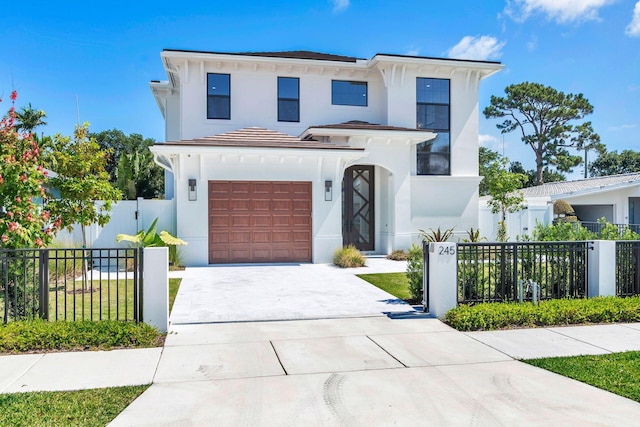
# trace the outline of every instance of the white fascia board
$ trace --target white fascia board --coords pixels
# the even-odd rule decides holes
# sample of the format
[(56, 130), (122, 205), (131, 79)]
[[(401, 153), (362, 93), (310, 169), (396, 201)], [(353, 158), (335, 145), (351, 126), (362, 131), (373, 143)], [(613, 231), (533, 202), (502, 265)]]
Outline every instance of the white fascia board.
[(626, 182), (608, 185), (604, 185), (597, 188), (588, 189), (565, 193), (554, 195), (549, 196), (551, 200), (556, 200), (565, 198), (569, 198), (588, 195), (591, 194), (605, 193), (608, 192), (632, 187), (640, 185), (640, 181), (634, 181), (630, 182)]
[(163, 118), (167, 119), (166, 118), (165, 103), (166, 97), (170, 92), (171, 89), (168, 81), (161, 82), (150, 82), (149, 86), (151, 90), (155, 100), (162, 114)]
[(224, 154), (261, 155), (295, 156), (306, 157), (315, 157), (340, 158), (354, 160), (366, 157), (369, 153), (363, 150), (331, 149), (278, 148), (260, 147), (195, 146), (179, 146), (167, 144), (157, 144), (148, 148), (155, 154), (162, 155), (168, 157), (172, 154)]
[(401, 65), (410, 65), (426, 67), (435, 69), (438, 68), (444, 68), (463, 71), (480, 71), (481, 80), (498, 72), (504, 68), (504, 65), (499, 63), (483, 62), (445, 59), (410, 57), (401, 57), (382, 55), (377, 55), (370, 60), (370, 68), (380, 65), (392, 65), (396, 64)]
[(418, 131), (382, 130), (327, 128), (307, 128), (300, 137), (302, 139), (308, 135), (337, 137), (355, 137), (378, 138), (388, 138), (405, 140), (410, 139), (413, 144), (431, 140), (437, 138), (437, 133), (426, 131)]
[(227, 54), (196, 52), (164, 51), (160, 54), (165, 61), (165, 69), (171, 59), (189, 60), (196, 61), (214, 62), (218, 61), (223, 62), (253, 63), (275, 65), (287, 65), (310, 66), (327, 68), (352, 69), (369, 70), (368, 60), (356, 60), (356, 62), (349, 62), (295, 58), (271, 57), (236, 54)]

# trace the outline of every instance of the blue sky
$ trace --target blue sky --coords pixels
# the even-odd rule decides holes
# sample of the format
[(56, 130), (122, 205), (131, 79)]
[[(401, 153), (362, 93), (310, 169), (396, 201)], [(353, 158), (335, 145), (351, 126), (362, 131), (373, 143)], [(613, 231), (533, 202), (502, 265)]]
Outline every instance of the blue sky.
[[(4, 51), (0, 56), (0, 110), (6, 110), (12, 87), (19, 91), (18, 108), (29, 102), (46, 112), (48, 124), (42, 132), (71, 134), (76, 121), (76, 95), (79, 101), (80, 120), (90, 122), (92, 132), (115, 128), (163, 141), (164, 122), (147, 85), (150, 80), (166, 79), (159, 56), (163, 48), (221, 51), (311, 50), (369, 58), (377, 53), (390, 53), (503, 61), (506, 69), (482, 83), (479, 108), (485, 108), (492, 94), (501, 95), (506, 85), (528, 81), (543, 83), (565, 92), (583, 93), (596, 108), (589, 118), (609, 150), (640, 149), (640, 0), (508, 0), (388, 1), (340, 0), (247, 2), (195, 1), (139, 1), (81, 2), (61, 1), (13, 2), (3, 5), (4, 18), (0, 30)], [(532, 169), (534, 165), (533, 153), (514, 133), (504, 136), (505, 155)], [(502, 152), (503, 137), (495, 127), (496, 121), (480, 119), (481, 144)], [(571, 177), (581, 174), (580, 166)]]

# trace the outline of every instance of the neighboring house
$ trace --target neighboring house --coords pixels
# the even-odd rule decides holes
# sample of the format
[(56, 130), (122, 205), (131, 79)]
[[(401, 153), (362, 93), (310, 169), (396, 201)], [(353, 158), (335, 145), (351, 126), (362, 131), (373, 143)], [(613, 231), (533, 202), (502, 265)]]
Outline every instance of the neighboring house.
[(478, 89), (480, 81), (504, 68), (500, 63), (381, 54), (365, 59), (303, 51), (286, 52), (228, 53), (164, 50), (161, 55), (169, 81), (152, 81), (150, 87), (166, 122), (166, 140), (151, 147), (157, 163), (169, 171), (174, 183), (167, 185), (167, 197), (175, 201), (176, 234), (190, 244), (183, 248), (182, 257), (187, 265), (252, 262), (330, 262), (333, 252), (344, 244), (352, 244), (366, 252), (381, 254), (408, 247), (418, 239), (418, 229), (453, 227), (462, 232), (478, 222)]
[[(507, 220), (508, 234), (513, 238), (517, 235), (530, 235), (537, 221), (547, 224), (553, 222), (553, 202), (557, 200), (565, 200), (573, 207), (578, 219), (586, 223), (595, 222), (601, 218), (605, 218), (608, 222), (616, 224), (640, 224), (640, 172), (634, 173), (599, 177), (570, 181), (545, 183), (543, 185), (522, 189), (525, 199), (525, 209), (509, 215)], [(489, 237), (495, 237), (495, 225), (498, 220), (498, 216), (492, 214), (486, 204), (489, 197), (485, 196), (480, 199), (480, 228), (483, 235)]]

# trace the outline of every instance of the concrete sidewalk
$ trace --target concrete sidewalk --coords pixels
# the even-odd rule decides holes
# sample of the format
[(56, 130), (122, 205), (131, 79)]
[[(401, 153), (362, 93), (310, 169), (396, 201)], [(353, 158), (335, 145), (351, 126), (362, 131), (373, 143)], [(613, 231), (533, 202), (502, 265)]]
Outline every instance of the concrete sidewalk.
[(519, 362), (514, 358), (559, 355), (599, 354), (640, 348), (640, 324), (606, 325), (463, 333), (454, 330), (435, 319), (412, 319), (394, 320), (380, 316), (360, 318), (186, 325), (173, 325), (164, 348), (102, 352), (58, 353), (0, 357), (0, 391), (65, 390), (154, 383), (149, 389), (113, 421), (112, 425), (352, 425), (356, 426), (424, 424), (435, 425), (628, 425), (640, 417), (640, 404)]

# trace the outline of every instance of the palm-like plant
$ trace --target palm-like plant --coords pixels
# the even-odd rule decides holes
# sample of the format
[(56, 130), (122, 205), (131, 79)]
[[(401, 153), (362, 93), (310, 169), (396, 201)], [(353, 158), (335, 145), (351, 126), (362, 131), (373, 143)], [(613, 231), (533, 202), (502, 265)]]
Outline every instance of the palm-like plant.
[(21, 108), (21, 110), (16, 112), (16, 121), (15, 128), (16, 130), (31, 133), (38, 127), (47, 125), (47, 123), (44, 119), (46, 118), (46, 113), (42, 110), (38, 110), (32, 107), (31, 103), (28, 103), (27, 106)]

